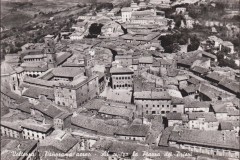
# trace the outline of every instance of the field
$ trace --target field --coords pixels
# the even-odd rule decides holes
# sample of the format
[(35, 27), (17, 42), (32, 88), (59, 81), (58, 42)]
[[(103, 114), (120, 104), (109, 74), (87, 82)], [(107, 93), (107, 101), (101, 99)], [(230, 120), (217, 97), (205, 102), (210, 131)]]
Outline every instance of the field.
[(2, 19), (2, 25), (7, 28), (17, 27), (18, 26), (24, 24), (33, 18), (33, 17), (30, 16), (24, 13), (18, 12), (14, 12), (13, 14), (9, 14)]

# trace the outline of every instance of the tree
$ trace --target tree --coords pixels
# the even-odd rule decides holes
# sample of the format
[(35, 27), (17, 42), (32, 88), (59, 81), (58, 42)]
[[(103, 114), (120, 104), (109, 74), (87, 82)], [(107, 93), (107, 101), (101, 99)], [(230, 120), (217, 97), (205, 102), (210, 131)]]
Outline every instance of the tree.
[(103, 25), (104, 24), (99, 23), (101, 24), (95, 23), (91, 24), (91, 26), (89, 28), (89, 35), (85, 37), (88, 38), (95, 38), (99, 35), (101, 34), (101, 29)]
[(190, 38), (191, 42), (188, 46), (187, 49), (188, 52), (192, 51), (197, 50), (200, 44), (200, 40), (198, 39), (196, 35), (194, 35), (194, 36)]

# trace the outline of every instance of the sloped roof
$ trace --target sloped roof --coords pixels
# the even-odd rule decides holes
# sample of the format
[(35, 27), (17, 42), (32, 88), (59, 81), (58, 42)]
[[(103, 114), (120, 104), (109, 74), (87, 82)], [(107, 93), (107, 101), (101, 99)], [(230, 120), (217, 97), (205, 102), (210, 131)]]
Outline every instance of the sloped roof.
[(48, 101), (41, 101), (40, 103), (34, 106), (31, 107), (37, 110), (43, 114), (53, 119), (54, 118), (60, 114), (62, 112), (64, 112), (52, 104), (52, 102)]
[(24, 96), (33, 98), (38, 99), (39, 97), (39, 95), (43, 95), (47, 97), (49, 99), (54, 100), (55, 96), (54, 98), (54, 92), (53, 88), (46, 88), (34, 86), (29, 87), (25, 92), (24, 91), (22, 95)]
[(142, 137), (146, 137), (149, 131), (149, 126), (145, 125), (132, 125), (128, 127), (119, 128), (116, 133), (116, 135), (122, 135), (131, 136)]
[(66, 153), (75, 146), (78, 142), (78, 140), (72, 136), (70, 135), (72, 134), (66, 133), (56, 133), (60, 131), (54, 131), (51, 135), (47, 137), (41, 142), (40, 147), (45, 146), (50, 146), (54, 147), (63, 152)]
[(143, 91), (141, 92), (136, 92), (134, 93), (134, 97), (137, 99), (165, 99), (170, 100), (171, 98), (168, 92), (157, 92), (153, 91), (155, 92), (147, 91)]
[(112, 135), (117, 131), (117, 127), (111, 126), (104, 123), (104, 121), (98, 119), (94, 119), (94, 118), (81, 115), (76, 115), (78, 116), (72, 116), (71, 121), (72, 124), (77, 126), (83, 128), (100, 133), (106, 134), (108, 135)]
[(11, 65), (6, 62), (1, 62), (1, 75), (10, 75), (14, 73), (15, 73), (15, 71)]
[(182, 114), (180, 113), (167, 113), (166, 116), (168, 120), (182, 120)]
[(114, 74), (115, 73), (128, 73), (133, 74), (133, 72), (131, 69), (127, 68), (124, 68), (120, 67), (122, 68), (118, 67), (114, 67), (110, 69), (110, 73)]
[(193, 130), (184, 130), (179, 134), (181, 135), (175, 134), (173, 137), (171, 134), (170, 139), (170, 140), (183, 143), (190, 143), (194, 144), (215, 147), (219, 147), (228, 148), (230, 149), (239, 150), (239, 142), (235, 135), (235, 133), (228, 132), (214, 131)]
[(133, 114), (133, 111), (132, 110), (120, 107), (104, 106), (102, 106), (99, 111), (99, 113), (111, 115), (126, 117), (131, 118)]

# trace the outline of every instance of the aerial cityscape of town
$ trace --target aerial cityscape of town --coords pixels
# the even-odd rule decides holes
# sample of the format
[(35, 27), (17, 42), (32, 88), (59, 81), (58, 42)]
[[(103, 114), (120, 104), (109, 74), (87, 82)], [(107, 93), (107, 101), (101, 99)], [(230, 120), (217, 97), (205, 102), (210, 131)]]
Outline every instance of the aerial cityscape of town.
[(240, 156), (240, 115), (239, 110), (240, 86), (239, 82), (240, 78), (240, 13), (239, 0), (42, 0), (1, 0), (1, 156), (1, 160), (238, 160)]

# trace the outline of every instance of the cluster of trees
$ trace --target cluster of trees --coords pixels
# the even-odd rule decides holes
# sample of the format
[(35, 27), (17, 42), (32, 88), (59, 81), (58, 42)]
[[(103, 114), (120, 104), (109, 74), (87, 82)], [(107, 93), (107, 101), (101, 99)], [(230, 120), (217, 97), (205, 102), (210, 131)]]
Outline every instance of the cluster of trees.
[(200, 44), (200, 40), (198, 39), (196, 35), (190, 35), (187, 30), (182, 30), (181, 32), (172, 34), (173, 35), (170, 35), (162, 36), (158, 39), (161, 40), (161, 44), (164, 49), (166, 53), (172, 53), (176, 52), (180, 50), (180, 46), (178, 45), (184, 45), (188, 44), (188, 43), (190, 39), (190, 43), (187, 48), (188, 52), (191, 51), (197, 50)]
[(111, 3), (99, 3), (101, 4), (97, 4), (96, 7), (96, 11), (99, 11), (103, 9), (112, 10), (113, 8), (113, 4)]
[(189, 11), (189, 16), (190, 16), (195, 19), (201, 18), (206, 19), (210, 19), (208, 18), (214, 19), (221, 18), (221, 16), (225, 14), (224, 8), (225, 10), (225, 6), (224, 4), (220, 2), (216, 2), (216, 5), (215, 6), (209, 5), (199, 5), (201, 6), (190, 5), (187, 7), (188, 13)]
[(97, 36), (101, 34), (101, 29), (103, 26), (103, 24), (99, 23), (95, 23), (91, 24), (91, 26), (89, 28), (89, 34), (85, 37), (88, 38), (97, 38)]
[(217, 53), (217, 57), (219, 65), (219, 66), (224, 67), (229, 67), (235, 69), (239, 69), (239, 68), (236, 64), (233, 58), (230, 58), (226, 56), (229, 51), (229, 48), (222, 48), (222, 50)]

